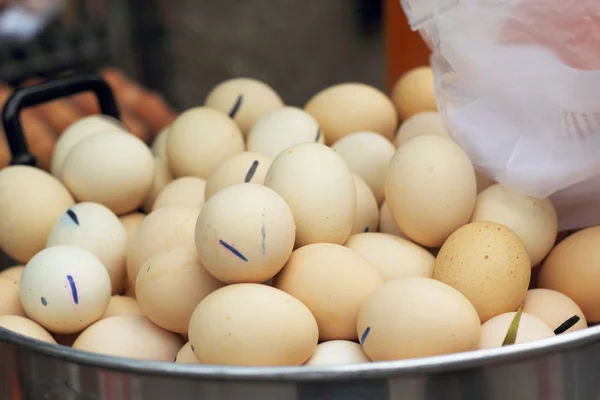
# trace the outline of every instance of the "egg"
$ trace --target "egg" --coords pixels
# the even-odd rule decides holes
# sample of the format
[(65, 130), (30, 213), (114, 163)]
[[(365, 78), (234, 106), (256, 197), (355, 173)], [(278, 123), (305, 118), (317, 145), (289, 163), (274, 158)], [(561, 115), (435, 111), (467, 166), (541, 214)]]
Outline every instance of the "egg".
[(501, 184), (495, 184), (482, 191), (477, 197), (475, 208), (471, 217), (471, 221), (490, 221), (500, 223), (508, 227), (518, 235), (525, 245), (529, 254), (532, 266), (539, 264), (551, 250), (556, 240), (558, 229), (558, 219), (557, 214), (549, 198), (539, 199), (523, 194), (516, 190)]
[(205, 100), (204, 106), (218, 110), (228, 115), (233, 118), (245, 136), (246, 136), (254, 124), (263, 116), (271, 112), (284, 107), (284, 103), (277, 93), (267, 84), (258, 80), (249, 78), (233, 78), (225, 81), (219, 84), (210, 91)]
[(231, 185), (241, 183), (249, 183), (264, 184), (264, 180), (267, 172), (272, 162), (272, 159), (261, 154), (250, 152), (242, 152), (222, 162), (212, 171), (207, 180), (204, 192), (204, 199), (208, 201), (215, 193), (224, 188)]
[[(489, 320), (482, 325), (479, 345), (478, 349), (484, 349), (501, 347), (510, 326), (514, 319), (516, 312), (508, 312), (497, 316)], [(519, 324), (516, 337), (515, 344), (523, 343), (553, 337), (554, 335), (553, 331), (548, 327), (544, 321), (534, 315), (523, 312)]]
[(163, 128), (158, 134), (153, 141), (151, 148), (152, 154), (153, 152), (154, 157), (159, 158), (166, 158), (167, 154), (167, 142), (170, 126), (170, 125)]
[(553, 290), (537, 288), (539, 289), (532, 289), (528, 291), (525, 298), (523, 311), (536, 316), (547, 324), (554, 331), (571, 318), (575, 316), (579, 317), (579, 320), (564, 332), (571, 332), (587, 328), (587, 322), (582, 310), (573, 300), (561, 293)]
[(407, 141), (415, 137), (427, 134), (428, 135), (435, 135), (450, 138), (441, 116), (437, 111), (422, 111), (424, 112), (419, 112), (406, 119), (400, 126), (397, 132), (394, 142), (395, 146), (399, 147)]
[(353, 132), (366, 131), (377, 132), (392, 141), (398, 124), (398, 117), (392, 102), (384, 93), (373, 87), (362, 83), (341, 83), (322, 90), (311, 98), (304, 107), (305, 111), (312, 115), (317, 121), (323, 132), (327, 144), (331, 145), (343, 137)]
[(56, 340), (52, 336), (51, 334), (38, 324), (24, 317), (15, 315), (0, 315), (0, 327), (19, 334), (25, 336), (52, 344), (57, 344)]
[(146, 214), (138, 212), (134, 212), (132, 213), (123, 215), (119, 217), (120, 220), (127, 234), (128, 244), (131, 239), (137, 230), (137, 229), (146, 216)]
[(219, 280), (228, 283), (261, 283), (269, 279), (279, 272), (289, 258), (294, 247), (295, 237), (295, 225), (292, 211), (283, 198), (271, 189), (257, 184), (243, 183), (226, 187), (212, 196), (200, 211), (195, 228), (195, 241), (199, 259), (208, 271)]
[(343, 244), (350, 234), (353, 224), (356, 207), (356, 192), (353, 176), (342, 158), (329, 148), (323, 145), (315, 143), (305, 143), (292, 146), (275, 158), (269, 169), (265, 178), (265, 185), (281, 195), (290, 207), (293, 213), (296, 226), (296, 246), (300, 247), (308, 244), (325, 242), (339, 244)]
[(25, 312), (21, 304), (20, 297), (20, 283), (8, 277), (0, 276), (0, 316), (9, 315), (25, 316)]
[(435, 261), (433, 278), (450, 285), (467, 297), (476, 308), (482, 323), (498, 315), (515, 310), (522, 302), (527, 292), (531, 275), (531, 264), (524, 244), (514, 232), (505, 226), (494, 222), (472, 222), (455, 231), (442, 246)]
[(600, 280), (600, 237), (600, 226), (594, 226), (576, 232), (561, 241), (550, 253), (544, 262), (538, 276), (538, 287), (557, 291), (564, 294), (574, 301), (582, 310), (588, 323), (592, 324), (600, 322), (600, 292), (597, 284)]
[(384, 201), (380, 208), (379, 219), (378, 232), (385, 233), (408, 239), (408, 237), (399, 229), (394, 220), (390, 212), (386, 202)]
[(167, 158), (163, 156), (155, 158), (155, 173), (152, 185), (141, 207), (144, 212), (148, 213), (153, 210), (156, 200), (163, 190), (174, 178), (170, 171)]
[(356, 132), (345, 136), (335, 143), (330, 147), (334, 150), (344, 159), (350, 170), (361, 178), (368, 184), (376, 198), (378, 204), (381, 204), (385, 198), (385, 176), (388, 165), (395, 152), (394, 147), (390, 141), (384, 137), (374, 132)]
[(297, 299), (277, 289), (261, 284), (244, 283), (225, 286), (210, 294), (197, 306), (190, 320), (189, 341), (199, 362), (203, 364), (258, 366), (291, 366), (303, 364), (314, 352), (318, 339), (318, 328), (315, 319), (307, 307)]
[(273, 286), (293, 296), (305, 304), (316, 318), (319, 329), (319, 340), (323, 341), (339, 339), (344, 340), (357, 340), (356, 327), (357, 316), (361, 306), (368, 296), (382, 283), (382, 279), (376, 268), (355, 252), (343, 246), (333, 244), (319, 243), (305, 246), (294, 251), (284, 268), (273, 280)]
[(199, 364), (199, 362), (193, 351), (191, 343), (187, 342), (179, 351), (176, 356), (175, 361), (176, 363), (191, 364)]
[(480, 322), (475, 308), (462, 294), (450, 286), (429, 278), (417, 277), (388, 281), (377, 288), (363, 303), (358, 314), (357, 329), (361, 344), (368, 357), (374, 361), (385, 361), (433, 356), (475, 350), (478, 345), (480, 333)]
[(388, 234), (373, 232), (374, 233), (364, 233), (351, 236), (345, 244), (345, 246), (351, 249), (375, 266), (384, 280), (390, 280), (402, 278), (419, 276), (423, 277), (432, 278), (435, 258), (430, 252), (418, 245), (408, 240)]
[(92, 252), (102, 263), (108, 272), (110, 277), (113, 294), (119, 293), (124, 289), (126, 277), (126, 265), (127, 233), (118, 217), (108, 208), (98, 203), (84, 202), (71, 207), (57, 220), (49, 234), (47, 242), (47, 247), (62, 245), (76, 246)]
[(79, 247), (63, 245), (57, 245), (43, 250), (34, 256), (27, 264), (23, 272), (20, 285), (20, 299), (26, 313), (30, 318), (50, 331), (55, 333), (66, 334), (79, 332), (101, 318), (108, 306), (111, 294), (110, 276), (102, 263), (93, 253)]
[(394, 104), (401, 118), (405, 120), (418, 113), (426, 111), (437, 111), (437, 106), (435, 94), (434, 77), (431, 67), (427, 66), (423, 66), (409, 70), (401, 76), (393, 87), (391, 96)]
[(162, 207), (173, 206), (199, 209), (203, 206), (205, 193), (206, 181), (200, 178), (190, 176), (176, 179), (164, 186), (162, 190), (155, 200), (152, 210), (156, 210)]
[(0, 248), (13, 259), (21, 263), (25, 263), (38, 252), (45, 247), (48, 235), (57, 219), (70, 207), (74, 204), (74, 199), (65, 187), (57, 180), (49, 174), (39, 169), (27, 166), (10, 166), (0, 170)]
[(23, 271), (25, 266), (23, 265), (16, 265), (18, 266), (13, 266), (6, 269), (0, 271), (0, 277), (6, 277), (11, 279), (15, 281), (15, 282), (19, 282)]
[(360, 344), (351, 341), (341, 340), (333, 340), (318, 344), (312, 356), (306, 361), (304, 365), (342, 365), (366, 363), (372, 362), (364, 352)]
[(476, 197), (476, 181), (474, 169), (466, 153), (455, 143), (447, 138), (431, 135), (423, 135), (407, 142), (397, 150), (390, 162), (385, 181), (386, 201), (394, 220), (401, 231), (418, 244), (429, 247), (440, 247), (451, 233), (467, 223), (474, 209)]
[(129, 213), (140, 206), (146, 197), (153, 183), (155, 171), (153, 156), (146, 144), (135, 136), (114, 132), (104, 132), (87, 137), (74, 146), (65, 159), (63, 167), (62, 180), (65, 185), (79, 202), (95, 202), (105, 205), (118, 215)]
[(135, 299), (130, 297), (117, 295), (113, 295), (110, 299), (109, 304), (102, 318), (107, 318), (115, 316), (142, 315), (144, 315), (140, 307)]
[(305, 111), (296, 107), (285, 107), (276, 110), (263, 116), (253, 125), (248, 134), (247, 141), (247, 145), (248, 151), (258, 153), (270, 158), (274, 158), (280, 153), (289, 147), (296, 144), (310, 142), (324, 143), (324, 136), (315, 118)]
[(171, 126), (167, 142), (167, 155), (171, 171), (175, 177), (192, 176), (207, 179), (213, 169), (222, 161), (234, 155), (244, 151), (244, 142), (242, 134), (233, 120), (223, 113), (210, 108), (198, 107), (187, 110), (179, 115)]
[(364, 232), (376, 232), (377, 230), (379, 219), (379, 211), (376, 199), (368, 185), (359, 177), (357, 175), (353, 175), (355, 184), (356, 198), (356, 207), (351, 235)]
[(198, 259), (195, 248), (191, 246), (177, 246), (165, 249), (156, 253), (144, 263), (137, 276), (135, 291), (138, 304), (145, 315), (158, 326), (174, 332), (184, 333), (188, 331), (189, 323), (192, 313), (201, 300), (224, 284), (209, 273)]
[(199, 212), (197, 208), (165, 207), (152, 212), (143, 220), (138, 229), (130, 241), (128, 247), (126, 259), (128, 282), (134, 288), (138, 272), (146, 260), (159, 251), (168, 247), (179, 245), (195, 245), (194, 233), (195, 225)]
[(92, 325), (80, 334), (73, 344), (73, 349), (113, 356), (148, 360), (172, 362), (183, 344), (183, 339), (178, 335), (163, 329), (157, 326), (144, 316), (116, 316), (100, 320)]

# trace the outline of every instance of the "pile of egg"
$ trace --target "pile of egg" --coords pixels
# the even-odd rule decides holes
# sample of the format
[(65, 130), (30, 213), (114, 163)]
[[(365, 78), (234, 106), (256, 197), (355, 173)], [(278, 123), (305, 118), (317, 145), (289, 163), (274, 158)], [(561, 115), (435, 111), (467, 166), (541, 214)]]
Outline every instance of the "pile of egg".
[(61, 135), (53, 155), (51, 174), (28, 166), (10, 166), (0, 171), (0, 248), (21, 265), (0, 272), (0, 327), (37, 339), (91, 352), (151, 360), (223, 365), (272, 366), (359, 363), (440, 355), (501, 346), (517, 309), (524, 306), (515, 342), (520, 343), (578, 330), (600, 321), (600, 257), (596, 257), (600, 227), (589, 227), (558, 241), (556, 213), (549, 199), (535, 199), (493, 182), (475, 170), (467, 155), (450, 137), (436, 108), (431, 70), (423, 66), (400, 77), (391, 97), (368, 85), (353, 83), (339, 84), (317, 93), (303, 109), (287, 106), (267, 84), (251, 79), (233, 79), (217, 85), (208, 95), (203, 106), (186, 110), (158, 136), (151, 149), (109, 117), (93, 116), (77, 121)]

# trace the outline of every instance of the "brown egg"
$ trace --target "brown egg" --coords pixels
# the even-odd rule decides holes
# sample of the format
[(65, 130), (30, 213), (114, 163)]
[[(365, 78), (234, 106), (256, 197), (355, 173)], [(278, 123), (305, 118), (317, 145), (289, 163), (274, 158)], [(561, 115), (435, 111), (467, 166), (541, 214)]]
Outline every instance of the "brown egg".
[(146, 214), (138, 212), (133, 212), (135, 213), (126, 214), (119, 217), (120, 220), (127, 233), (128, 243), (132, 240), (131, 239), (139, 226), (146, 216)]
[(360, 307), (373, 290), (383, 282), (376, 268), (355, 252), (340, 245), (319, 243), (305, 246), (294, 251), (285, 267), (273, 280), (273, 286), (293, 296), (302, 302), (311, 310), (317, 321), (319, 328), (319, 341), (339, 339), (346, 340), (357, 340), (356, 325), (356, 320)]
[(381, 204), (385, 198), (385, 176), (389, 162), (393, 156), (395, 151), (394, 147), (389, 140), (379, 134), (372, 132), (356, 132), (345, 136), (335, 143), (330, 147), (334, 150), (344, 159), (350, 170), (364, 180), (368, 185), (374, 194), (378, 204)]
[(6, 277), (12, 279), (16, 282), (19, 282), (23, 271), (25, 267), (24, 265), (20, 265), (11, 267), (8, 268), (0, 271), (0, 277)]
[(573, 300), (561, 293), (553, 290), (545, 289), (532, 289), (528, 291), (524, 301), (524, 312), (534, 315), (542, 320), (553, 330), (555, 330), (568, 320), (575, 316), (579, 317), (579, 321), (563, 332), (571, 332), (587, 328), (588, 325), (582, 310)]
[(0, 327), (31, 338), (54, 344), (57, 344), (56, 340), (52, 336), (52, 335), (41, 326), (34, 322), (24, 317), (15, 315), (0, 315)]
[(376, 199), (368, 185), (361, 178), (354, 174), (353, 176), (355, 184), (356, 194), (356, 209), (354, 218), (353, 227), (351, 231), (351, 235), (364, 232), (376, 232), (377, 230), (379, 219), (379, 211)]
[[(483, 349), (501, 347), (510, 326), (517, 312), (509, 312), (497, 316), (491, 319), (482, 325), (479, 345), (478, 349)], [(553, 332), (546, 323), (536, 316), (523, 312), (519, 324), (515, 344), (529, 342), (555, 336)]]
[(378, 229), (379, 227), (379, 232), (389, 234), (407, 239), (409, 238), (399, 229), (394, 220), (390, 212), (386, 202), (384, 201), (380, 208), (380, 214)]
[(390, 211), (398, 227), (411, 239), (417, 243), (429, 247), (440, 247), (451, 233), (468, 222), (474, 208), (476, 197), (476, 181), (474, 169), (466, 153), (455, 143), (447, 138), (431, 135), (424, 135), (412, 139), (398, 149), (389, 164), (385, 184), (386, 201)]
[(167, 156), (167, 142), (170, 125), (161, 130), (155, 138), (152, 144), (151, 148), (152, 154), (153, 152), (154, 157), (159, 158), (163, 157), (166, 158)]
[(144, 315), (140, 307), (135, 299), (127, 296), (114, 295), (111, 298), (107, 309), (102, 318), (107, 318), (115, 316), (142, 315)]
[(425, 249), (418, 245), (413, 243), (406, 239), (387, 234), (374, 232), (372, 233), (364, 233), (351, 236), (345, 244), (345, 246), (353, 250), (376, 267), (384, 280), (390, 280), (402, 278), (419, 276), (423, 277), (432, 278), (433, 272), (435, 257)]
[(407, 141), (415, 137), (423, 135), (435, 135), (450, 138), (441, 116), (437, 111), (424, 111), (414, 114), (403, 122), (397, 132), (394, 142), (395, 146), (399, 147)]
[(245, 150), (243, 137), (238, 127), (231, 118), (224, 114), (211, 108), (198, 107), (182, 112), (171, 126), (167, 141), (167, 155), (171, 171), (175, 177), (192, 176), (207, 179), (214, 168), (222, 161)]
[(323, 90), (312, 97), (303, 108), (317, 120), (325, 136), (326, 143), (330, 145), (352, 132), (369, 131), (378, 133), (392, 141), (398, 124), (398, 117), (391, 101), (384, 93), (369, 85), (358, 83), (343, 83), (335, 85)]
[(394, 104), (402, 119), (405, 120), (418, 113), (426, 111), (437, 111), (437, 106), (435, 94), (434, 79), (432, 68), (426, 66), (411, 69), (401, 76), (393, 87), (391, 96)]
[(386, 282), (374, 291), (361, 306), (356, 328), (365, 353), (374, 361), (383, 361), (424, 357), (469, 351), (477, 348), (480, 332), (480, 322), (476, 311), (467, 298), (452, 287), (432, 279), (420, 277), (413, 277)]
[(198, 360), (194, 353), (191, 343), (187, 342), (180, 350), (177, 354), (175, 360), (176, 363), (191, 364), (199, 364)]
[(8, 315), (26, 316), (20, 300), (20, 287), (18, 282), (8, 277), (0, 276), (0, 316)]
[(173, 180), (173, 176), (170, 171), (168, 161), (166, 157), (155, 157), (155, 171), (154, 180), (150, 189), (141, 207), (146, 214), (153, 210), (156, 200), (166, 186)]
[(306, 361), (304, 365), (343, 365), (365, 363), (372, 362), (364, 352), (360, 344), (351, 341), (339, 340), (334, 340), (318, 344), (312, 356)]
[(204, 203), (206, 181), (204, 179), (195, 177), (182, 177), (169, 182), (162, 190), (155, 200), (153, 207), (153, 211), (163, 207), (171, 206), (191, 208), (196, 208), (200, 209)]
[(45, 247), (47, 237), (55, 222), (66, 210), (74, 204), (73, 198), (64, 186), (51, 175), (39, 169), (27, 166), (11, 166), (0, 170), (0, 248), (13, 259), (19, 262), (24, 263)]
[(472, 222), (455, 231), (440, 249), (435, 262), (433, 278), (450, 285), (458, 290), (470, 300), (476, 308), (482, 323), (500, 314), (515, 310), (522, 302), (527, 292), (531, 274), (531, 264), (524, 244), (514, 232), (503, 225), (491, 222)]
[(100, 320), (82, 332), (73, 344), (73, 349), (97, 353), (119, 357), (172, 362), (184, 342), (182, 338), (178, 335), (158, 327), (145, 317), (141, 316), (116, 316)]

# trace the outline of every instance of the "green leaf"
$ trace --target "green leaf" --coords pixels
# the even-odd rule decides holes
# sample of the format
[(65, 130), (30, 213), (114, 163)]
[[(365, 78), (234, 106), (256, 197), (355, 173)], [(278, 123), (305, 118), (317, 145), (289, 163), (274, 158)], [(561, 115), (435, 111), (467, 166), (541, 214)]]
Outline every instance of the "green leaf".
[(518, 309), (510, 325), (506, 335), (502, 344), (502, 346), (512, 345), (515, 344), (522, 314), (523, 310), (524, 304), (521, 304)]

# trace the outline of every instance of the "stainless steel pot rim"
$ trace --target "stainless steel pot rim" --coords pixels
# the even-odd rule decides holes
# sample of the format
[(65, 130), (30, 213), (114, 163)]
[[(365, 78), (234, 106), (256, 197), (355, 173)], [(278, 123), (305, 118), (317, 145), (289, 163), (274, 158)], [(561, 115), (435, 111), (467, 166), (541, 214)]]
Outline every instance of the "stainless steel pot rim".
[(0, 342), (6, 342), (19, 346), (21, 353), (34, 352), (63, 361), (127, 373), (211, 380), (244, 381), (307, 381), (372, 379), (442, 373), (508, 363), (516, 363), (523, 360), (541, 357), (554, 353), (582, 348), (600, 340), (600, 325), (579, 331), (541, 340), (499, 348), (482, 350), (439, 356), (415, 359), (347, 365), (283, 367), (243, 367), (173, 363), (122, 358), (109, 356), (77, 350), (64, 346), (59, 346), (40, 341), (0, 328)]

